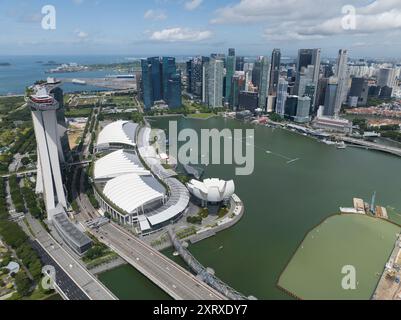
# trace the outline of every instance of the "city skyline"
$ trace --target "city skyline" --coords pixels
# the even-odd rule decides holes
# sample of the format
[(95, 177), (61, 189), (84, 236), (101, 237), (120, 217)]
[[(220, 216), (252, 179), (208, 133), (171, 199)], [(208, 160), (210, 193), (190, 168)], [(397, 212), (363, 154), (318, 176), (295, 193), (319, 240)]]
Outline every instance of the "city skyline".
[[(349, 48), (350, 57), (396, 57), (401, 45), (393, 42), (401, 33), (401, 3), (394, 0), (380, 0), (336, 1), (336, 3), (316, 4), (309, 0), (293, 1), (288, 0), (279, 2), (273, 0), (259, 1), (253, 0), (217, 1), (203, 0), (174, 0), (136, 1), (132, 3), (121, 1), (106, 2), (97, 0), (70, 0), (58, 1), (53, 4), (56, 10), (56, 30), (43, 30), (41, 26), (43, 1), (18, 2), (6, 0), (0, 4), (1, 19), (0, 26), (3, 30), (13, 30), (0, 36), (3, 48), (2, 55), (81, 54), (109, 54), (150, 55), (156, 51), (161, 55), (186, 55), (205, 54), (209, 52), (226, 52), (229, 47), (236, 48), (238, 55), (269, 55), (274, 48), (281, 48), (284, 56), (295, 56), (299, 47), (321, 48), (324, 55), (335, 57), (339, 48)], [(355, 14), (355, 25), (343, 26), (344, 16), (353, 11), (343, 11), (345, 5), (351, 5)]]

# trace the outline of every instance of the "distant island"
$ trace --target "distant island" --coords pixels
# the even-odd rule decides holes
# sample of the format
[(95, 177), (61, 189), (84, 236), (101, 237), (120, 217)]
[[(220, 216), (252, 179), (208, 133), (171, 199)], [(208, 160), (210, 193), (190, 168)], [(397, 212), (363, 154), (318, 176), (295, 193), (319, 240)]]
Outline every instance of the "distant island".
[(60, 66), (61, 64), (51, 60), (51, 61), (46, 62), (48, 63), (43, 63), (44, 66)]
[(6, 62), (0, 62), (0, 66), (11, 66), (11, 64)]

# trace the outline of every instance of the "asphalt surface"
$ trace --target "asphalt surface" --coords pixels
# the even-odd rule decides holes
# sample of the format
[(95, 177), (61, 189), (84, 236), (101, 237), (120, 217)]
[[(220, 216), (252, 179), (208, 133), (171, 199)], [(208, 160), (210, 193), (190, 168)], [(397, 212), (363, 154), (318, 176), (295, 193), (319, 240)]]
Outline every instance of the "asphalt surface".
[(57, 285), (68, 299), (69, 300), (90, 300), (89, 298), (67, 274), (56, 262), (43, 248), (37, 241), (32, 242), (32, 246), (38, 254), (43, 264), (43, 265), (50, 266), (54, 267), (56, 272), (56, 283)]

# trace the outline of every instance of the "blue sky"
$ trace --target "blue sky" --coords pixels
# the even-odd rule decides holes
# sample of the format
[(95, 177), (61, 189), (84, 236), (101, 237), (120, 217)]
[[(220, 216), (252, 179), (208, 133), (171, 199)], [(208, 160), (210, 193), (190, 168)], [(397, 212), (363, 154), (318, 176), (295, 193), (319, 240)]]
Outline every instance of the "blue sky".
[[(269, 54), (274, 47), (282, 48), (284, 55), (295, 55), (297, 48), (320, 47), (326, 56), (334, 56), (339, 48), (348, 48), (354, 57), (401, 57), (401, 0), (232, 0), (57, 0), (0, 0), (0, 55), (15, 54), (107, 54), (142, 55), (184, 55), (207, 54), (214, 52), (226, 52), (229, 47), (235, 47), (240, 55), (258, 55)], [(41, 26), (42, 15), (41, 10), (44, 5), (53, 5), (56, 10), (56, 30), (43, 30)], [(353, 28), (343, 28), (344, 16), (351, 13), (355, 23)], [(342, 12), (345, 5), (352, 5), (351, 11)]]

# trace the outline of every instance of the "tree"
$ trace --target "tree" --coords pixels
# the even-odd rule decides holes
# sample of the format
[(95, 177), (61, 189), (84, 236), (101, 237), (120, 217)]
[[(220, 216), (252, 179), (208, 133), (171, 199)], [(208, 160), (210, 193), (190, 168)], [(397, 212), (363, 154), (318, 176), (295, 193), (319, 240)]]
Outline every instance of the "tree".
[(17, 292), (22, 296), (26, 296), (30, 293), (32, 284), (25, 272), (21, 271), (15, 276), (15, 283), (17, 287)]

